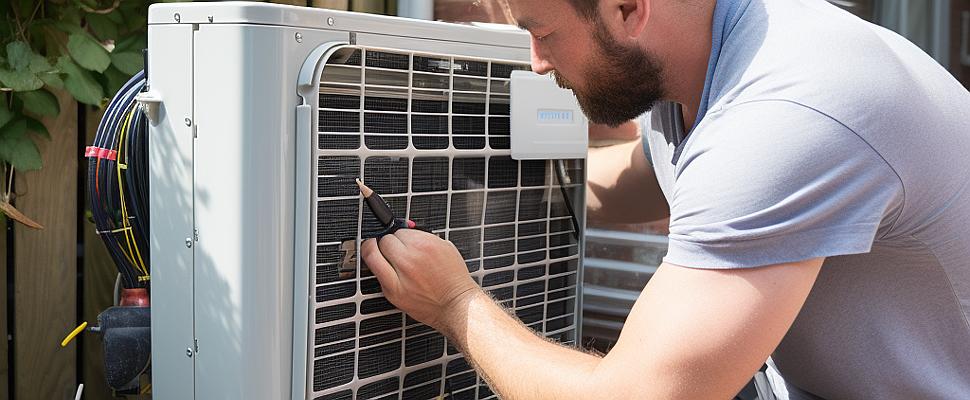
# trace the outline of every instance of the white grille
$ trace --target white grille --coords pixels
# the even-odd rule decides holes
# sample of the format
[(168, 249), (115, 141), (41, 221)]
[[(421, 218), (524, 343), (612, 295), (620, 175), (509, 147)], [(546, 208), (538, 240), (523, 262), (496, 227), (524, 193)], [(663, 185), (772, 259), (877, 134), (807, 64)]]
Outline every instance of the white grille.
[[(309, 317), (311, 352), (308, 356), (308, 400), (392, 398), (431, 399), (443, 396), (469, 400), (495, 397), (464, 359), (440, 334), (402, 314), (382, 297), (378, 283), (356, 256), (362, 238), (371, 237), (381, 229), (358, 195), (354, 179), (359, 177), (386, 199), (398, 216), (406, 216), (455, 243), (465, 259), (471, 275), (530, 327), (566, 344), (576, 341), (577, 281), (580, 248), (551, 161), (514, 161), (509, 155), (509, 75), (513, 69), (528, 69), (527, 64), (355, 47), (345, 47), (328, 60), (321, 77), (314, 159), (316, 208), (312, 236), (316, 242), (310, 271), (313, 297)], [(585, 175), (583, 160), (566, 161), (567, 191), (574, 202), (582, 198)]]

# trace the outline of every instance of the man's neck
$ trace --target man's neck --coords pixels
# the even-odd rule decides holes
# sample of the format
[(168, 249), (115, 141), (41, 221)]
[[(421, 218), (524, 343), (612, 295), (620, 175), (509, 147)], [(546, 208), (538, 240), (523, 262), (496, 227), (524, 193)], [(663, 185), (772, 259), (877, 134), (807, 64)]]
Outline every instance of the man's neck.
[(716, 0), (692, 2), (675, 1), (655, 1), (658, 6), (653, 17), (657, 21), (670, 21), (659, 26), (659, 30), (654, 37), (661, 38), (671, 38), (660, 45), (657, 53), (660, 57), (664, 66), (666, 89), (670, 100), (682, 105), (685, 130), (689, 132), (693, 127), (702, 98), (711, 50), (712, 36), (712, 21)]

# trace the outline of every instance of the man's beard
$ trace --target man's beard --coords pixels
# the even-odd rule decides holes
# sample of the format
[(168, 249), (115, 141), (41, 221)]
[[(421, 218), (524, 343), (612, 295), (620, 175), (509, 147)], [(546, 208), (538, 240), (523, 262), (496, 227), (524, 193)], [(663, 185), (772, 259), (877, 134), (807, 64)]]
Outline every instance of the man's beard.
[(604, 27), (598, 26), (593, 36), (599, 47), (599, 54), (594, 55), (583, 72), (587, 87), (577, 88), (560, 75), (553, 73), (558, 86), (573, 90), (584, 113), (591, 122), (615, 127), (635, 118), (650, 110), (657, 101), (664, 97), (665, 93), (662, 82), (662, 68), (655, 58), (642, 49), (635, 46), (625, 47), (613, 41)]

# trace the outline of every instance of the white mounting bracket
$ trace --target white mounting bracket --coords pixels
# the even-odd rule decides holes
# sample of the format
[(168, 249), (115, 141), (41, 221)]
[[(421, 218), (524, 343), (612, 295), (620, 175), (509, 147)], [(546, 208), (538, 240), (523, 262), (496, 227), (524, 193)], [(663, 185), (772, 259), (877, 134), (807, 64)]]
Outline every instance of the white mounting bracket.
[(139, 105), (139, 107), (147, 117), (152, 125), (156, 125), (158, 121), (159, 111), (162, 100), (158, 92), (151, 90), (139, 93), (135, 98)]

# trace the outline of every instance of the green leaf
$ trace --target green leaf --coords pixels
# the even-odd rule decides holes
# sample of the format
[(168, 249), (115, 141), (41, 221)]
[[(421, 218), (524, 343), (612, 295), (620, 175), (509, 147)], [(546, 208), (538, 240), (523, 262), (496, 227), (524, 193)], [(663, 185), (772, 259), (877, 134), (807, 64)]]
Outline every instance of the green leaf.
[(64, 83), (57, 71), (51, 71), (49, 72), (44, 72), (37, 75), (46, 85), (58, 89), (64, 89)]
[(10, 163), (13, 167), (22, 171), (39, 170), (42, 166), (42, 160), (36, 145), (32, 140), (25, 135), (26, 131), (26, 120), (19, 120), (0, 129), (0, 157)]
[(29, 117), (25, 117), (27, 125), (28, 132), (32, 132), (50, 141), (51, 136), (49, 131), (43, 123), (35, 119)]
[(2, 82), (4, 86), (10, 88), (15, 91), (29, 91), (41, 88), (44, 84), (34, 73), (27, 70), (19, 71), (12, 71), (0, 68), (0, 82)]
[(60, 31), (64, 33), (71, 34), (83, 34), (84, 32), (83, 28), (81, 28), (79, 22), (77, 23), (65, 20), (54, 21), (52, 25)]
[(103, 75), (106, 79), (106, 87), (109, 93), (117, 93), (121, 88), (131, 77), (131, 75), (122, 72), (113, 66), (112, 66), (104, 71)]
[(116, 9), (111, 12), (105, 16), (107, 19), (117, 25), (120, 25), (124, 23), (124, 18), (119, 9)]
[(147, 47), (147, 42), (145, 34), (137, 34), (128, 36), (118, 41), (113, 52), (136, 52), (140, 54), (142, 50)]
[(143, 66), (143, 58), (140, 53), (128, 52), (121, 53), (111, 53), (112, 64), (120, 71), (132, 76), (142, 70)]
[(45, 57), (35, 53), (33, 53), (30, 60), (29, 69), (32, 72), (39, 74), (45, 72), (53, 71), (55, 68), (50, 64), (49, 60)]
[(30, 70), (36, 73), (37, 77), (43, 81), (47, 85), (58, 89), (62, 89), (64, 84), (60, 77), (59, 72), (49, 61), (46, 57), (41, 56), (35, 53), (30, 64)]
[(24, 71), (30, 64), (33, 53), (28, 44), (22, 41), (14, 41), (6, 45), (7, 62), (17, 71)]
[(107, 16), (98, 14), (87, 14), (85, 17), (89, 27), (98, 38), (102, 40), (113, 40), (118, 38), (118, 33), (117, 24), (111, 21)]
[(97, 42), (87, 34), (78, 33), (74, 33), (69, 36), (67, 45), (68, 51), (72, 58), (82, 67), (86, 69), (98, 72), (102, 72), (107, 68), (111, 61), (107, 51)]
[(24, 108), (28, 111), (36, 115), (43, 116), (54, 116), (58, 115), (60, 110), (57, 98), (53, 94), (43, 89), (33, 91), (21, 92), (17, 94), (24, 103)]
[(81, 11), (78, 7), (62, 6), (58, 7), (59, 19), (62, 22), (67, 26), (68, 26), (73, 30), (65, 30), (65, 32), (73, 33), (83, 31), (80, 27), (81, 17)]
[(64, 81), (65, 87), (79, 102), (99, 106), (104, 94), (101, 85), (91, 76), (90, 72), (82, 69), (76, 65), (68, 56), (62, 56), (58, 58), (57, 65), (60, 70), (67, 75)]

